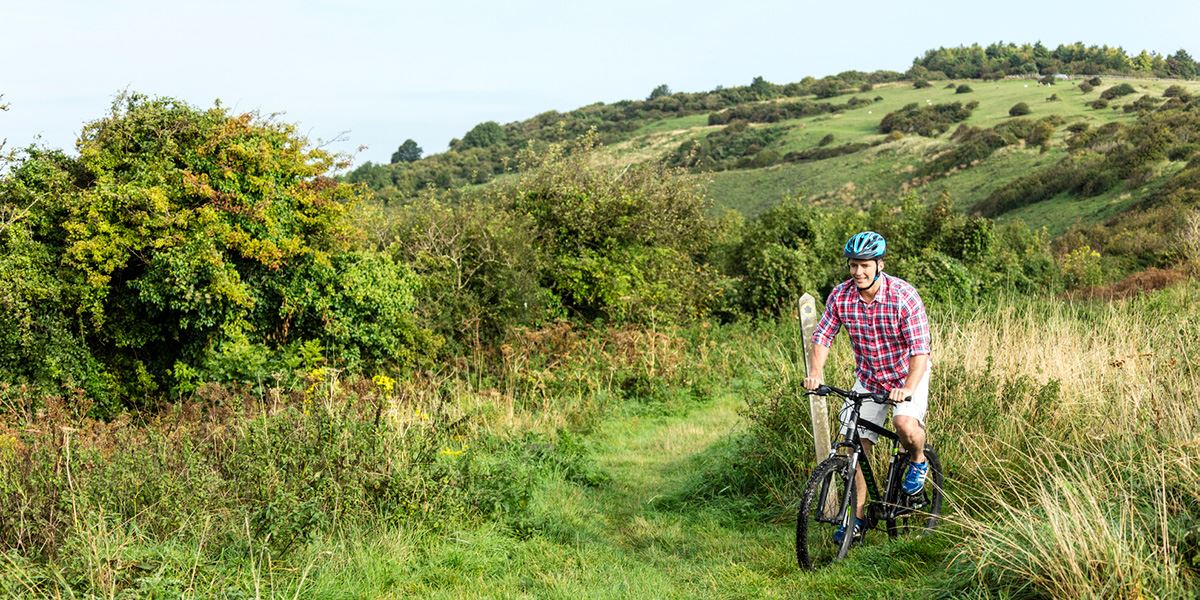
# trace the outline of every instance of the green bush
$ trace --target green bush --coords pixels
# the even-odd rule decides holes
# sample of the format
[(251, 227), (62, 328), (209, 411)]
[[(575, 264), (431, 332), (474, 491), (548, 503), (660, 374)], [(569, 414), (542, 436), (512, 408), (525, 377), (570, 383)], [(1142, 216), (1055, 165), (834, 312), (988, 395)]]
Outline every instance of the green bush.
[(666, 163), (671, 166), (688, 168), (697, 171), (722, 170), (737, 166), (740, 159), (754, 156), (782, 137), (787, 132), (784, 126), (760, 127), (753, 127), (743, 121), (738, 121), (719, 130), (708, 134), (700, 140), (689, 140), (681, 143), (671, 155), (666, 158)]
[(1009, 111), (1009, 115), (1014, 117), (1019, 116), (1027, 115), (1031, 113), (1031, 111), (1027, 103), (1023, 102), (1019, 102), (1011, 107)]
[(913, 87), (916, 89), (920, 89), (932, 87), (932, 84), (925, 80), (918, 80), (913, 82)]
[(1112, 100), (1130, 94), (1136, 93), (1135, 87), (1128, 83), (1122, 83), (1104, 90), (1100, 95), (1100, 99), (1105, 100)]
[(888, 113), (880, 122), (880, 129), (882, 133), (889, 133), (893, 131), (898, 131), (906, 133), (916, 133), (928, 137), (933, 137), (942, 133), (955, 123), (966, 120), (970, 115), (972, 110), (957, 102), (953, 103), (919, 107), (917, 103), (911, 103), (896, 111)]
[(970, 86), (966, 84), (962, 84), (955, 88), (955, 94), (961, 94), (970, 93), (974, 91)]
[(1090, 84), (1085, 82), (1080, 84), (1079, 87), (1080, 91), (1085, 94), (1090, 93), (1095, 87)]
[(822, 137), (818, 142), (818, 146), (826, 146), (834, 141), (834, 135), (831, 133)]
[[(398, 261), (411, 265), (422, 281), (417, 293), (417, 311), (434, 332), (457, 344), (450, 351), (461, 352), (468, 347), (480, 347), (504, 338), (512, 327), (537, 326), (563, 316), (557, 298), (539, 282), (545, 266), (545, 257), (527, 241), (535, 235), (534, 224), (526, 217), (501, 209), (493, 202), (468, 199), (452, 203), (424, 197), (395, 211), (391, 219), (393, 223), (382, 241)], [(383, 215), (369, 214), (365, 219), (382, 220)]]
[[(119, 97), (108, 116), (85, 126), (78, 144), (79, 158), (37, 150), (27, 152), (0, 184), (0, 204), (6, 213), (23, 213), (23, 222), (0, 239), (22, 280), (12, 280), (3, 291), (12, 303), (0, 332), (0, 359), (12, 365), (1, 376), (9, 383), (30, 383), (49, 393), (78, 386), (97, 401), (96, 414), (112, 415), (125, 402), (151, 402), (167, 393), (185, 393), (198, 381), (229, 376), (251, 382), (295, 370), (301, 346), (323, 347), (340, 366), (356, 369), (378, 364), (410, 367), (422, 361), (434, 341), (417, 325), (413, 313), (416, 282), (410, 271), (387, 257), (351, 250), (358, 233), (344, 217), (362, 190), (330, 178), (337, 158), (307, 145), (292, 126), (216, 107), (202, 111), (175, 100), (131, 95)], [(49, 344), (69, 346), (31, 363), (20, 364)]]
[(545, 155), (518, 180), (491, 192), (500, 206), (530, 220), (534, 235), (527, 241), (544, 253), (545, 265), (538, 280), (554, 293), (569, 316), (590, 320), (649, 322), (675, 322), (705, 315), (718, 300), (721, 278), (702, 260), (710, 248), (712, 223), (705, 213), (706, 201), (696, 183), (682, 177), (679, 172), (654, 163), (617, 170), (588, 165), (586, 147), (568, 155), (558, 152)]

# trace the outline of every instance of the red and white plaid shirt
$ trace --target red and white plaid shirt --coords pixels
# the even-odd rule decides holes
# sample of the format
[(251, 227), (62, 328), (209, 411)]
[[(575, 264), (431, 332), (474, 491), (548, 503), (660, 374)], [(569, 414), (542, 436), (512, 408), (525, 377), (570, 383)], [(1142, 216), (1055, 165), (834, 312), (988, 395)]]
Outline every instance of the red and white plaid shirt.
[(913, 286), (900, 278), (882, 274), (880, 289), (871, 303), (864, 302), (852, 278), (835, 287), (829, 295), (824, 313), (813, 334), (813, 342), (830, 348), (841, 325), (846, 327), (856, 361), (855, 375), (866, 388), (876, 393), (885, 393), (895, 388), (902, 387), (909, 373), (909, 359), (911, 355), (930, 354), (931, 348), (928, 320), (922, 300)]

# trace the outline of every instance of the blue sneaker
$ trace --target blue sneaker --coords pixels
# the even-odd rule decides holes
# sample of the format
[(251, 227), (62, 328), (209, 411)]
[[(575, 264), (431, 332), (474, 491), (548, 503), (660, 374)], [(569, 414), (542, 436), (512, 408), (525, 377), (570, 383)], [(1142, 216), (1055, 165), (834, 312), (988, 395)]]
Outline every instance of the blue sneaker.
[(929, 467), (927, 460), (926, 462), (916, 463), (910, 462), (909, 467), (903, 482), (903, 491), (910, 496), (920, 494), (923, 490)]
[[(841, 525), (833, 535), (833, 540), (834, 544), (840, 546), (844, 538), (846, 531), (845, 525)], [(864, 521), (861, 519), (856, 517), (853, 535), (857, 537), (861, 535), (865, 525)]]

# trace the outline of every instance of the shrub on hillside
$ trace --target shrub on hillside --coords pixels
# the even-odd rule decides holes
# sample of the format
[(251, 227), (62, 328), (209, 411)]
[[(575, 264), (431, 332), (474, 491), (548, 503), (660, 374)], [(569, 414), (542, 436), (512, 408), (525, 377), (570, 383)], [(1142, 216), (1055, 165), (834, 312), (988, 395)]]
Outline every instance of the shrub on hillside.
[(955, 88), (955, 94), (963, 94), (972, 92), (974, 90), (970, 86), (966, 84), (962, 84)]
[(1087, 104), (1090, 106), (1090, 107), (1097, 110), (1101, 110), (1109, 107), (1108, 101), (1103, 99), (1098, 99)]
[(1085, 94), (1090, 93), (1095, 87), (1090, 84), (1085, 82), (1080, 84), (1079, 87), (1080, 91)]
[(1103, 84), (1102, 80), (1099, 76), (1095, 76), (1087, 80), (1087, 84), (1093, 87), (1097, 87)]
[(688, 168), (697, 171), (709, 171), (722, 170), (735, 166), (739, 159), (751, 157), (759, 153), (786, 133), (786, 127), (781, 126), (763, 127), (753, 127), (741, 120), (719, 130), (708, 134), (702, 139), (685, 141), (666, 159), (666, 163), (671, 166)]
[(916, 89), (920, 89), (932, 87), (931, 83), (925, 80), (918, 80), (913, 82), (913, 87)]
[(971, 115), (971, 109), (965, 107), (959, 102), (919, 107), (917, 103), (912, 103), (897, 111), (889, 113), (881, 120), (880, 129), (882, 133), (889, 133), (893, 131), (898, 131), (906, 133), (916, 133), (928, 137), (936, 136), (947, 130), (955, 123), (966, 120)]
[(1127, 104), (1122, 107), (1122, 110), (1127, 113), (1132, 112), (1142, 112), (1154, 110), (1159, 106), (1159, 100), (1147, 94), (1132, 102)]
[(1185, 87), (1178, 84), (1172, 84), (1163, 92), (1162, 96), (1163, 98), (1184, 97), (1190, 95)]
[(1100, 98), (1104, 100), (1112, 100), (1130, 94), (1136, 93), (1135, 87), (1128, 83), (1121, 83), (1121, 84), (1108, 88), (1101, 93)]
[(1031, 111), (1027, 103), (1023, 102), (1019, 102), (1011, 107), (1009, 111), (1008, 110), (1009, 115), (1014, 117), (1019, 116), (1027, 115), (1031, 113)]
[(818, 142), (818, 146), (826, 146), (834, 141), (834, 135), (831, 133), (822, 137)]

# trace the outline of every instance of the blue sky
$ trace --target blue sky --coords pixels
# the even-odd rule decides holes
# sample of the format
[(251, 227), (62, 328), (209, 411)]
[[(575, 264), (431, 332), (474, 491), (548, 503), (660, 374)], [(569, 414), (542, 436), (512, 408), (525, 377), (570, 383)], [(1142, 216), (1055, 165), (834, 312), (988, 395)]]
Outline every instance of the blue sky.
[(638, 1), (572, 2), (495, 1), (391, 2), (360, 1), (262, 2), (140, 0), (35, 2), (0, 0), (0, 93), (12, 108), (0, 114), (0, 137), (17, 147), (36, 140), (50, 147), (71, 148), (82, 124), (103, 115), (115, 94), (123, 89), (176, 97), (204, 107), (218, 99), (237, 110), (281, 113), (314, 141), (345, 137), (329, 146), (354, 155), (354, 162), (385, 161), (404, 138), (413, 138), (430, 154), (480, 121), (516, 121), (550, 109), (567, 110), (593, 102), (645, 97), (656, 84), (667, 83), (675, 91), (698, 91), (748, 83), (757, 74), (779, 84), (848, 70), (907, 69), (914, 57), (933, 47), (999, 41), (1058, 43), (1079, 41), (1171, 53), (1181, 48), (1200, 58), (1200, 2), (1139, 3), (1098, 1), (1067, 3), (1002, 0), (983, 12), (983, 4), (939, 1), (913, 2)]

